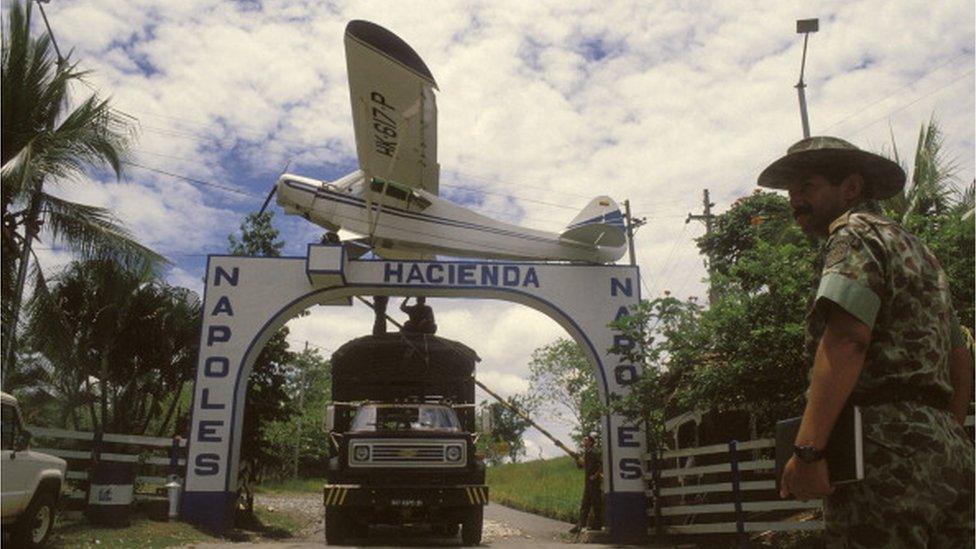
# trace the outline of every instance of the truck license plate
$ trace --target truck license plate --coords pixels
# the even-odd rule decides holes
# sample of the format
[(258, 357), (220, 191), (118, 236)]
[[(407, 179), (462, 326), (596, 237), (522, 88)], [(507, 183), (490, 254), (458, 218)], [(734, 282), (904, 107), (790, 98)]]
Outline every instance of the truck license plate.
[(423, 501), (418, 499), (390, 499), (390, 506), (403, 507), (420, 507), (423, 505)]

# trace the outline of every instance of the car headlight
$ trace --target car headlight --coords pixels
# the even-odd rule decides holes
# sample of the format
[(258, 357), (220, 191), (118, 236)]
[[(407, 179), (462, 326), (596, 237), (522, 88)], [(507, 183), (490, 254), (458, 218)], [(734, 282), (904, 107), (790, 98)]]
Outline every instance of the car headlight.
[(355, 460), (361, 462), (368, 461), (370, 456), (370, 450), (368, 446), (363, 445), (359, 445), (354, 447), (353, 455)]
[(462, 450), (460, 446), (453, 445), (446, 448), (445, 454), (447, 461), (456, 462), (461, 460), (462, 454)]

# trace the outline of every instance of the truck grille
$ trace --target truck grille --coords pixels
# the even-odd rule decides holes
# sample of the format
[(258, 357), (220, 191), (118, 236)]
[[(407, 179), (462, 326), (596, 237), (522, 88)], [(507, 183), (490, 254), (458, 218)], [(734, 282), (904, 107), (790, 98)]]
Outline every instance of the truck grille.
[(464, 467), (466, 463), (466, 442), (462, 440), (427, 440), (353, 439), (349, 446), (349, 467)]

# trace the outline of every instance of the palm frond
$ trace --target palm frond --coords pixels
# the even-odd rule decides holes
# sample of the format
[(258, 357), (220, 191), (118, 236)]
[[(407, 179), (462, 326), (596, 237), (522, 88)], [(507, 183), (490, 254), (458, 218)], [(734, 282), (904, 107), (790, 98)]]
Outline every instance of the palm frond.
[(73, 331), (69, 328), (69, 324), (64, 315), (61, 304), (50, 292), (46, 279), (42, 271), (35, 262), (32, 274), (34, 290), (32, 295), (25, 305), (28, 320), (25, 332), (26, 343), (32, 348), (40, 352), (52, 362), (59, 364), (69, 364), (76, 360), (72, 351), (77, 347)]
[(967, 186), (957, 192), (952, 205), (952, 210), (953, 214), (961, 218), (971, 218), (976, 207), (976, 179)]
[[(905, 170), (910, 174), (903, 192), (885, 201), (883, 205), (888, 215), (906, 223), (911, 216), (942, 213), (951, 206), (952, 198), (956, 191), (954, 186), (958, 164), (953, 158), (947, 157), (944, 148), (944, 139), (938, 122), (933, 114), (928, 123), (924, 123), (920, 126), (911, 170)], [(895, 139), (892, 132), (892, 146), (895, 162), (899, 161)]]
[(134, 240), (129, 232), (117, 222), (114, 216), (106, 209), (77, 203), (53, 196), (42, 192), (41, 201), (45, 228), (54, 240), (59, 242), (83, 258), (107, 258), (120, 262), (131, 270), (145, 270), (154, 271), (169, 262), (166, 258)]

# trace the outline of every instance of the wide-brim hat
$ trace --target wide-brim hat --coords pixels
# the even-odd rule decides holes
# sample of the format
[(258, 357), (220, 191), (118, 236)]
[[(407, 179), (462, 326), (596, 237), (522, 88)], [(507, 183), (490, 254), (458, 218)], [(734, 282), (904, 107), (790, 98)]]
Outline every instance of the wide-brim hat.
[(832, 165), (848, 167), (862, 175), (873, 199), (888, 199), (902, 191), (906, 180), (906, 172), (895, 162), (882, 156), (862, 150), (842, 139), (828, 136), (814, 136), (800, 141), (789, 147), (786, 155), (776, 160), (763, 170), (758, 179), (758, 185), (762, 187), (786, 190), (802, 176), (817, 172), (818, 168)]

